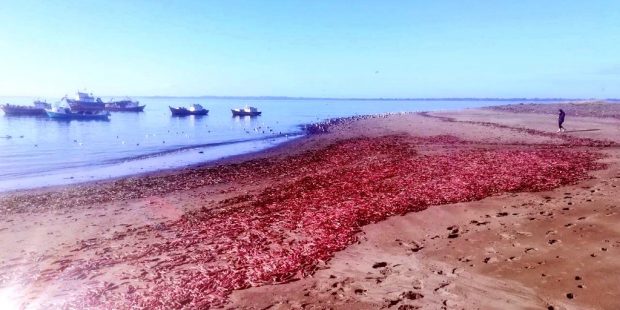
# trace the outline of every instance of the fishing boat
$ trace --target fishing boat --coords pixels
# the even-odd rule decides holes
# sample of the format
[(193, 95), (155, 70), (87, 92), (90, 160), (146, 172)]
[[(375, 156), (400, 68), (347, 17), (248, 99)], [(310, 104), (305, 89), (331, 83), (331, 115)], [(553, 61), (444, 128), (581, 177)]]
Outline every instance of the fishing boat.
[(183, 107), (173, 107), (169, 106), (169, 108), (173, 116), (180, 116), (199, 115), (204, 115), (208, 114), (209, 110), (205, 109), (199, 104), (193, 104), (188, 107), (189, 108)]
[(257, 109), (258, 108), (247, 106), (247, 104), (244, 108), (232, 109), (231, 109), (233, 117), (234, 116), (257, 116), (261, 115), (262, 112)]
[(74, 99), (65, 98), (70, 107), (72, 112), (83, 111), (99, 111), (104, 110), (105, 106), (104, 102), (99, 98), (87, 93), (81, 92), (78, 91)]
[(116, 101), (111, 101), (105, 104), (104, 108), (106, 111), (117, 112), (143, 112), (145, 105), (140, 105), (138, 101), (133, 101), (128, 98), (127, 99)]
[(47, 114), (51, 119), (62, 120), (98, 120), (109, 121), (110, 117), (110, 113), (107, 111), (74, 111), (70, 108), (64, 107), (53, 107), (55, 108), (45, 110)]
[(51, 105), (44, 101), (36, 100), (33, 106), (24, 106), (7, 104), (3, 105), (0, 105), (0, 109), (2, 109), (5, 115), (12, 116), (45, 116), (47, 115), (45, 110), (51, 108)]

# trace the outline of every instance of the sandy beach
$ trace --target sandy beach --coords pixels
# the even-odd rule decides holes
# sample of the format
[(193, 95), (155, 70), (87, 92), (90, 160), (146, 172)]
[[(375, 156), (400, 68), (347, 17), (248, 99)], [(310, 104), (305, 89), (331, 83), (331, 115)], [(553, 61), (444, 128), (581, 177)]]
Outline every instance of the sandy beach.
[(617, 104), (561, 104), (567, 111), (566, 133), (556, 133), (556, 117), (553, 112), (528, 105), (450, 112), (413, 113), (354, 118), (321, 125), (325, 133), (310, 135), (263, 152), (238, 156), (200, 167), (96, 183), (12, 193), (0, 194), (0, 296), (28, 309), (56, 307), (119, 309), (125, 308), (338, 309), (620, 309), (620, 216), (619, 212), (620, 158), (620, 121)]

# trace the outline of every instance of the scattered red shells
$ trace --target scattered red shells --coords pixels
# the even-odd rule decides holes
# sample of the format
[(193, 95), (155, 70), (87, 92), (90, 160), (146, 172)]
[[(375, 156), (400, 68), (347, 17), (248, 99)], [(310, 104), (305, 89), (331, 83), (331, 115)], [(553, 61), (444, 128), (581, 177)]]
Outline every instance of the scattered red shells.
[[(185, 215), (175, 222), (130, 229), (108, 240), (87, 240), (76, 245), (76, 250), (97, 252), (88, 260), (64, 260), (56, 262), (53, 269), (43, 271), (41, 280), (81, 279), (117, 266), (129, 266), (126, 278), (147, 285), (119, 288), (119, 283), (106, 283), (89, 289), (87, 293), (66, 304), (67, 308), (139, 309), (160, 309), (181, 308), (202, 309), (223, 304), (232, 290), (261, 285), (293, 281), (313, 273), (319, 264), (354, 242), (362, 226), (383, 220), (390, 216), (420, 210), (432, 205), (476, 200), (503, 192), (534, 191), (546, 190), (586, 178), (588, 171), (602, 167), (594, 161), (600, 157), (593, 153), (551, 146), (483, 149), (462, 147), (443, 154), (421, 155), (414, 150), (418, 144), (465, 144), (456, 138), (448, 136), (425, 138), (390, 136), (377, 138), (363, 138), (341, 141), (322, 149), (279, 160), (276, 164), (263, 167), (260, 173), (281, 178), (271, 186), (254, 195), (245, 194), (223, 202), (220, 208), (199, 210)], [(129, 245), (129, 251), (105, 251), (111, 241), (138, 235), (158, 236), (158, 243)]]

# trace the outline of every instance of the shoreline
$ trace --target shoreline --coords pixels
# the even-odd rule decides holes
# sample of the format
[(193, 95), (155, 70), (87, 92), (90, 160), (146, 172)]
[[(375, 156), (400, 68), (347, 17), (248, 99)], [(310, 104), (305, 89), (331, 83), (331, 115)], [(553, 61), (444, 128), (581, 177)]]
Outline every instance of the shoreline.
[[(53, 191), (61, 191), (73, 187), (103, 186), (126, 179), (130, 179), (150, 177), (158, 177), (177, 174), (187, 170), (211, 168), (222, 165), (238, 163), (250, 160), (272, 156), (279, 154), (290, 153), (290, 149), (293, 148), (298, 140), (307, 139), (311, 136), (319, 134), (325, 133), (328, 127), (341, 123), (370, 118), (385, 117), (391, 115), (397, 115), (414, 114), (420, 112), (395, 112), (389, 113), (373, 114), (332, 118), (314, 123), (302, 124), (298, 125), (301, 131), (276, 135), (271, 137), (262, 138), (257, 141), (264, 141), (279, 138), (286, 137), (288, 141), (280, 142), (275, 145), (254, 151), (231, 155), (226, 155), (222, 157), (197, 163), (188, 164), (184, 166), (171, 168), (163, 168), (151, 171), (141, 172), (92, 180), (80, 181), (73, 183), (28, 187), (18, 189), (0, 190), (0, 198), (13, 195), (25, 194), (29, 192), (35, 193)], [(183, 147), (171, 151), (199, 149), (202, 146), (192, 146), (190, 147)], [(149, 157), (153, 154), (146, 154), (140, 156)], [(253, 140), (244, 142), (256, 142)], [(46, 177), (44, 176), (34, 176), (37, 177)]]
[[(293, 149), (300, 147), (306, 144), (316, 142), (313, 136), (322, 134), (327, 132), (328, 128), (336, 125), (367, 119), (388, 117), (394, 115), (417, 114), (421, 112), (396, 112), (367, 115), (363, 115), (333, 118), (314, 123), (299, 125), (301, 133), (293, 133), (290, 138), (273, 146), (258, 150), (234, 155), (229, 155), (216, 159), (174, 168), (167, 168), (144, 172), (133, 173), (129, 175), (105, 178), (89, 181), (79, 181), (75, 183), (41, 186), (11, 190), (4, 190), (0, 191), (0, 200), (9, 196), (28, 194), (35, 194), (68, 190), (74, 188), (85, 188), (103, 186), (113, 186), (115, 182), (131, 179), (154, 178), (170, 176), (174, 176), (196, 170), (202, 170), (216, 167), (226, 165), (236, 164), (248, 161), (270, 157), (285, 155), (290, 155), (296, 153)], [(285, 136), (288, 137), (289, 134), (283, 134), (279, 137)], [(270, 137), (261, 140), (268, 140), (274, 137)]]
[[(8, 195), (24, 193), (30, 191), (48, 191), (61, 190), (67, 187), (76, 186), (88, 186), (105, 185), (115, 181), (131, 178), (135, 178), (155, 176), (166, 174), (173, 174), (185, 170), (197, 169), (219, 165), (228, 159), (245, 158), (250, 158), (254, 155), (293, 141), (303, 137), (304, 133), (295, 134), (264, 138), (257, 140), (241, 141), (241, 143), (252, 142), (262, 142), (280, 138), (285, 138), (291, 141), (286, 141), (280, 142), (275, 145), (239, 154), (227, 155), (210, 160), (206, 160), (202, 162), (187, 164), (179, 167), (163, 168), (151, 171), (139, 172), (133, 172), (129, 174), (109, 177), (103, 177), (99, 179), (80, 181), (75, 182), (71, 181), (65, 184), (57, 184), (40, 186), (26, 187), (15, 189), (0, 190), (0, 197)], [(189, 147), (184, 147), (170, 151), (164, 153), (175, 153), (179, 151), (184, 151), (199, 150), (206, 146), (193, 146)], [(37, 175), (24, 178), (12, 179), (12, 181), (29, 180), (36, 178), (45, 178), (49, 175)], [(92, 169), (106, 169), (106, 164), (86, 167)], [(140, 155), (144, 158), (154, 158), (153, 154)], [(54, 176), (63, 175), (56, 172)], [(68, 171), (63, 174), (72, 174)], [(125, 160), (121, 159), (118, 161), (122, 162)], [(224, 143), (225, 146), (231, 143)], [(90, 169), (87, 173), (92, 173)]]
[[(524, 155), (540, 159), (540, 171), (546, 171), (544, 164), (548, 157), (548, 164), (553, 166), (552, 153), (545, 155), (550, 150), (563, 150), (559, 154), (565, 154), (559, 157), (568, 166), (575, 164), (574, 169), (581, 166), (580, 157), (573, 158), (562, 152), (571, 152), (582, 155), (580, 148), (596, 150), (609, 155), (602, 160), (609, 166), (605, 169), (593, 173), (598, 179), (590, 179), (578, 183), (583, 184), (595, 182), (599, 179), (612, 177), (618, 166), (618, 145), (602, 148), (598, 145), (584, 145), (571, 151), (570, 145), (562, 146), (564, 140), (552, 135), (536, 135), (536, 131), (524, 132), (507, 128), (526, 127), (532, 130), (540, 130), (544, 122), (537, 123), (539, 119), (544, 120), (546, 116), (537, 116), (537, 120), (529, 116), (523, 118), (518, 114), (510, 116), (487, 110), (467, 110), (458, 112), (432, 112), (433, 115), (456, 118), (457, 122), (446, 122), (439, 119), (430, 118), (417, 114), (393, 115), (385, 117), (378, 116), (351, 121), (337, 122), (331, 130), (324, 134), (306, 136), (257, 153), (240, 155), (233, 158), (223, 159), (216, 164), (204, 165), (190, 169), (185, 169), (169, 173), (158, 172), (153, 175), (137, 178), (135, 186), (144, 190), (143, 185), (163, 186), (161, 190), (155, 190), (142, 195), (126, 197), (120, 195), (115, 199), (99, 201), (80, 196), (93, 195), (89, 190), (98, 186), (110, 186), (107, 190), (114, 195), (115, 190), (119, 190), (134, 178), (112, 181), (106, 181), (108, 185), (94, 184), (90, 186), (68, 186), (60, 189), (42, 190), (34, 192), (29, 191), (15, 194), (15, 196), (23, 196), (24, 200), (12, 201), (17, 205), (27, 202), (37, 204), (35, 197), (44, 192), (46, 197), (53, 196), (55, 191), (74, 191), (74, 196), (65, 196), (58, 194), (58, 200), (47, 201), (46, 208), (18, 214), (13, 210), (4, 213), (6, 217), (0, 227), (0, 233), (19, 238), (14, 241), (6, 240), (0, 248), (16, 247), (14, 242), (19, 241), (33, 245), (27, 247), (36, 253), (27, 255), (33, 258), (43, 256), (59, 257), (71, 253), (73, 263), (92, 260), (93, 264), (97, 261), (92, 255), (107, 247), (118, 248), (118, 255), (135, 247), (125, 247), (132, 242), (148, 247), (155, 245), (162, 238), (173, 238), (169, 234), (171, 228), (188, 234), (188, 240), (206, 238), (195, 233), (192, 226), (183, 226), (184, 222), (202, 214), (211, 214), (207, 218), (215, 216), (221, 212), (235, 212), (255, 204), (259, 206), (265, 203), (272, 203), (272, 200), (264, 200), (265, 195), (275, 195), (284, 201), (290, 199), (275, 193), (289, 191), (299, 187), (302, 191), (298, 194), (309, 202), (324, 195), (333, 195), (328, 192), (315, 192), (312, 186), (304, 190), (303, 180), (310, 176), (319, 182), (324, 174), (330, 176), (325, 182), (333, 182), (346, 175), (347, 168), (337, 173), (329, 163), (331, 157), (318, 154), (333, 154), (334, 158), (341, 156), (350, 156), (343, 162), (352, 169), (360, 169), (366, 165), (376, 165), (382, 154), (393, 154), (382, 165), (387, 168), (399, 158), (405, 159), (414, 156), (426, 156), (435, 160), (441, 160), (442, 156), (453, 156), (459, 154), (472, 154), (471, 160), (478, 160), (480, 155), (484, 153), (509, 155), (514, 161)], [(380, 241), (382, 232), (390, 231), (390, 234), (398, 234), (399, 229), (406, 229), (400, 224), (390, 229), (399, 218), (390, 216), (389, 210), (387, 220), (365, 225), (365, 220), (361, 220), (362, 226), (361, 233), (354, 234), (361, 245), (349, 245), (336, 252), (334, 257), (327, 262), (319, 263), (316, 269), (311, 269), (312, 278), (295, 276), (293, 282), (287, 284), (265, 285), (271, 283), (288, 283), (287, 277), (272, 282), (268, 281), (257, 287), (244, 290), (236, 290), (247, 286), (233, 287), (233, 292), (229, 299), (233, 307), (254, 308), (250, 301), (256, 304), (275, 305), (286, 308), (304, 300), (312, 304), (341, 308), (348, 302), (355, 302), (363, 308), (374, 309), (384, 306), (386, 293), (376, 294), (371, 292), (381, 292), (381, 288), (371, 285), (363, 289), (365, 293), (359, 294), (352, 284), (365, 282), (363, 273), (359, 275), (339, 269), (344, 266), (340, 264), (353, 262), (347, 253), (355, 253), (359, 247), (369, 246), (365, 238), (370, 238), (373, 227), (380, 227), (376, 236)], [(145, 298), (157, 291), (150, 291), (143, 286), (151, 278), (130, 277), (132, 285), (118, 283), (119, 270), (99, 266), (101, 274), (93, 276), (97, 282), (106, 282), (115, 283), (116, 288), (100, 291), (106, 296), (116, 296), (120, 293), (124, 294), (133, 287)], [(51, 281), (36, 281), (37, 285), (30, 288), (30, 292), (23, 297), (32, 304), (34, 296), (41, 296), (38, 292), (42, 286), (58, 294), (54, 299), (48, 294), (47, 298), (61, 301), (73, 295), (62, 290), (85, 284), (74, 276), (64, 277)], [(440, 290), (432, 291), (433, 287), (422, 287), (402, 298), (394, 297), (399, 305), (426, 303), (440, 305), (446, 301), (461, 303), (462, 299), (432, 297)], [(475, 199), (471, 202), (459, 202), (458, 205), (471, 205), (484, 204), (484, 201), (503, 201), (522, 196), (531, 197), (545, 195), (554, 196), (545, 192), (502, 194), (503, 189), (488, 198)], [(610, 130), (618, 130), (615, 123), (597, 123), (597, 126), (608, 126), (598, 131), (587, 131), (576, 133), (580, 139), (600, 140), (602, 138), (615, 139), (613, 143), (618, 143), (617, 136), (610, 136)], [(397, 275), (402, 274), (395, 266), (388, 264), (384, 267), (363, 267), (364, 272), (382, 272), (382, 281), (411, 281), (411, 274), (402, 279)], [(476, 229), (468, 228), (471, 224), (462, 223), (459, 227), (446, 231), (458, 236), (435, 239), (424, 238), (427, 245), (422, 245), (420, 240), (416, 241), (419, 247), (430, 249), (430, 244), (434, 242), (461, 242), (459, 235), (468, 235), (468, 231)], [(403, 259), (393, 253), (392, 245), (377, 243), (367, 259), (377, 260), (370, 265), (380, 262), (379, 255), (390, 261)], [(442, 256), (430, 255), (428, 250), (418, 250), (407, 253), (406, 257), (416, 257), (416, 263), (436, 261)], [(55, 263), (46, 258), (34, 264), (26, 259), (20, 263), (28, 269), (33, 267), (52, 270), (58, 267)], [(203, 185), (185, 187), (172, 191), (167, 190), (165, 182), (178, 182), (181, 177), (187, 177), (186, 186), (191, 182), (200, 181)], [(440, 212), (447, 212), (447, 205), (435, 206), (424, 211), (407, 213), (404, 218), (418, 218), (423, 214)], [(350, 279), (335, 286), (343, 289), (333, 295), (331, 285), (332, 279), (329, 273), (340, 273), (338, 282), (341, 275)], [(496, 121), (498, 115), (502, 115), (502, 120), (509, 123), (494, 128), (477, 124), (492, 117)], [(475, 267), (464, 267), (468, 276), (480, 278), (485, 271)], [(433, 222), (419, 226), (419, 230), (411, 231), (411, 227), (406, 230), (412, 234), (419, 234), (424, 231), (433, 229)], [(544, 290), (535, 293), (545, 295), (545, 303), (559, 305), (561, 300), (546, 294)], [(596, 120), (574, 119), (575, 126), (591, 126)], [(604, 193), (616, 190), (614, 179), (610, 179), (604, 187)], [(13, 261), (10, 256), (5, 255), (0, 266), (0, 270), (6, 270), (7, 261)], [(476, 232), (491, 234), (497, 237), (497, 230), (505, 229), (503, 225), (488, 231)], [(433, 277), (431, 271), (421, 268), (419, 277)], [(457, 284), (442, 290), (449, 290), (457, 296), (463, 296), (453, 289), (465, 284)], [(549, 192), (561, 191), (565, 188), (579, 188), (580, 185), (565, 185)], [(42, 236), (31, 240), (26, 236), (33, 233), (32, 229)], [(291, 290), (302, 292), (300, 285), (311, 295), (301, 296)], [(80, 231), (80, 236), (77, 240), (70, 235), (69, 231)], [(507, 175), (490, 169), (489, 173), (496, 173), (500, 180)], [(330, 153), (334, 147), (344, 148), (345, 152)], [(67, 204), (67, 208), (53, 208), (54, 203)], [(473, 300), (479, 302), (484, 299), (484, 295), (474, 295)], [(405, 145), (411, 145), (417, 155), (410, 154)], [(596, 300), (589, 297), (579, 297), (578, 302)], [(474, 213), (479, 212), (469, 207), (455, 213), (459, 214), (465, 210)], [(399, 264), (413, 268), (411, 263), (404, 260)], [(74, 252), (76, 242), (86, 242)], [(0, 195), (0, 202), (7, 203), (6, 196)], [(526, 213), (519, 208), (517, 204), (514, 213)], [(570, 184), (570, 177), (568, 179), (557, 184)], [(374, 189), (368, 192), (381, 194), (381, 190)], [(502, 276), (510, 278), (517, 274), (508, 273)], [(502, 217), (501, 221), (508, 221), (514, 217)], [(509, 122), (518, 121), (521, 126), (515, 126)], [(394, 176), (401, 178), (400, 173), (407, 173), (405, 169)], [(89, 241), (88, 236), (98, 236), (93, 241)], [(180, 272), (174, 267), (170, 267), (170, 272)], [(140, 236), (151, 236), (141, 242)], [(442, 217), (459, 220), (446, 214)], [(293, 171), (292, 167), (302, 169), (300, 172)], [(380, 203), (389, 198), (382, 198), (376, 201)], [(413, 248), (417, 247), (410, 241), (406, 241)], [(164, 180), (158, 183), (153, 180), (158, 178)], [(458, 157), (446, 162), (452, 164)], [(283, 201), (284, 205), (291, 204), (297, 200), (291, 200), (290, 204)], [(536, 169), (527, 173), (540, 173)], [(616, 247), (609, 247), (609, 251), (615, 251)], [(365, 157), (375, 153), (377, 157)], [(524, 180), (536, 180), (533, 176)], [(522, 220), (520, 215), (514, 221)], [(501, 288), (504, 282), (497, 282)], [(20, 222), (33, 224), (19, 225)], [(386, 191), (383, 195), (393, 195)], [(470, 251), (475, 251), (476, 247), (471, 247)], [(110, 261), (100, 261), (105, 265)], [(441, 264), (453, 264), (448, 261)], [(468, 251), (465, 246), (461, 251)], [(122, 273), (130, 270), (121, 269)], [(520, 279), (524, 284), (527, 279)], [(539, 189), (550, 189), (545, 186)], [(616, 262), (605, 262), (612, 265)], [(410, 169), (418, 169), (416, 165)], [(347, 298), (339, 298), (340, 294)], [(416, 294), (425, 295), (421, 298)], [(533, 164), (538, 162), (528, 160)], [(178, 252), (181, 258), (183, 252)], [(372, 179), (373, 174), (367, 176)], [(362, 206), (364, 200), (359, 201)], [(182, 290), (176, 292), (181, 295)], [(170, 288), (175, 291), (174, 285)], [(458, 281), (459, 276), (454, 275)], [(309, 169), (306, 173), (303, 169)], [(177, 253), (173, 249), (171, 253)], [(116, 305), (122, 307), (122, 303)], [(470, 141), (465, 143), (459, 141)], [(134, 234), (141, 231), (139, 235)], [(547, 145), (548, 149), (543, 148)], [(72, 267), (76, 268), (79, 264)]]

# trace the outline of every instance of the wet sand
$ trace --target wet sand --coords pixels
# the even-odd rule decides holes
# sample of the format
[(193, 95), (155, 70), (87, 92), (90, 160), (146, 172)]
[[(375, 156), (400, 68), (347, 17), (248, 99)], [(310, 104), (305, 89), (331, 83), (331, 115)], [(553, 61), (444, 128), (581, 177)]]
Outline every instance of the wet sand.
[[(618, 147), (597, 147), (578, 145), (569, 149), (605, 153), (607, 168), (590, 172), (592, 179), (542, 192), (501, 194), (475, 201), (436, 206), (362, 227), (355, 243), (338, 252), (309, 275), (284, 284), (266, 285), (233, 291), (219, 307), (261, 309), (315, 308), (358, 309), (393, 308), (397, 309), (496, 308), (613, 309), (619, 306), (620, 260), (614, 259), (620, 247), (617, 207), (620, 178)], [(86, 289), (108, 285), (111, 291), (127, 291), (130, 286), (141, 287), (138, 278), (123, 277), (130, 267), (120, 264), (94, 268), (83, 276), (71, 274), (48, 281), (26, 277), (19, 286), (14, 279), (57, 267), (62, 258), (84, 261), (109, 253), (128, 251), (157, 243), (166, 238), (163, 227), (159, 236), (152, 232), (184, 217), (188, 212), (237, 206), (245, 196), (256, 196), (268, 189), (301, 177), (305, 174), (274, 170), (291, 156), (323, 149), (334, 143), (360, 138), (452, 136), (470, 142), (465, 145), (440, 144), (416, 147), (423, 154), (441, 154), (453, 149), (501, 149), (565, 144), (567, 140), (550, 135), (531, 134), (510, 128), (526, 128), (553, 133), (555, 120), (548, 115), (476, 110), (459, 112), (397, 115), (345, 122), (330, 128), (329, 133), (308, 137), (267, 152), (229, 159), (223, 166), (194, 169), (112, 182), (101, 185), (89, 185), (18, 194), (0, 198), (3, 216), (0, 228), (2, 253), (0, 267), (4, 289), (15, 286), (14, 295), (30, 306), (62, 301), (77, 296)], [(608, 118), (591, 117), (567, 118), (568, 135), (581, 138), (620, 142), (620, 121)], [(475, 122), (492, 122), (506, 127), (489, 127)], [(453, 118), (452, 123), (429, 115)], [(118, 236), (143, 231), (126, 239)]]

